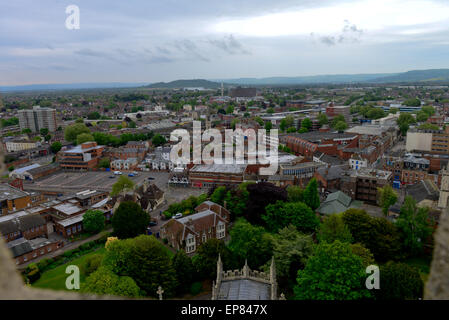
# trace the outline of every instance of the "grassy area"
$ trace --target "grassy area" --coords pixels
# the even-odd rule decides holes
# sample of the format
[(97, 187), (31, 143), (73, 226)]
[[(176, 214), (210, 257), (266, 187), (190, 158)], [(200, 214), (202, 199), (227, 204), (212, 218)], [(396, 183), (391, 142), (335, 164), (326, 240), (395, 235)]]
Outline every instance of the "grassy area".
[[(65, 272), (67, 265), (76, 265), (79, 267), (86, 258), (93, 255), (98, 254), (105, 254), (105, 248), (101, 248), (101, 249), (94, 251), (82, 256), (56, 268), (43, 273), (38, 281), (37, 281), (31, 286), (45, 289), (62, 290), (67, 290), (65, 286), (65, 282), (68, 275)], [(84, 274), (80, 274), (80, 283), (82, 284), (85, 280)]]

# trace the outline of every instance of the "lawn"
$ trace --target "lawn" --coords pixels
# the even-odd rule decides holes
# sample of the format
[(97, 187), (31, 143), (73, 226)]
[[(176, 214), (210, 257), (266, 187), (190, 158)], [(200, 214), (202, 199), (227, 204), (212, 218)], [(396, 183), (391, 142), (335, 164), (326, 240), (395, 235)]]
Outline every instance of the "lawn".
[[(62, 290), (67, 290), (65, 284), (66, 279), (69, 275), (65, 273), (66, 267), (69, 265), (77, 265), (79, 268), (81, 264), (86, 258), (95, 254), (105, 254), (105, 248), (101, 248), (101, 249), (94, 251), (82, 256), (56, 268), (45, 272), (41, 275), (40, 279), (31, 286), (45, 289)], [(80, 285), (85, 281), (85, 277), (80, 272)]]

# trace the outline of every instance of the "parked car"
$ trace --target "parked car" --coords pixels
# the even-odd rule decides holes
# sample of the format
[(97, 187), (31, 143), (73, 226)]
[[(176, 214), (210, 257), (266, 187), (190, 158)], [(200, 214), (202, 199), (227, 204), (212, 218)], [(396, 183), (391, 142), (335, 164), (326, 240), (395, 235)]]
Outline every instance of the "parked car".
[(149, 224), (150, 228), (152, 226), (156, 226), (157, 224), (157, 222), (153, 221), (152, 220)]
[(176, 219), (182, 218), (183, 214), (182, 213), (178, 213), (173, 217)]
[(110, 179), (115, 178), (115, 175), (111, 175), (113, 176), (109, 176)]
[(114, 175), (122, 175), (122, 172), (120, 171), (114, 171)]
[(128, 177), (133, 177), (136, 175), (134, 173), (130, 173), (129, 175), (128, 173)]

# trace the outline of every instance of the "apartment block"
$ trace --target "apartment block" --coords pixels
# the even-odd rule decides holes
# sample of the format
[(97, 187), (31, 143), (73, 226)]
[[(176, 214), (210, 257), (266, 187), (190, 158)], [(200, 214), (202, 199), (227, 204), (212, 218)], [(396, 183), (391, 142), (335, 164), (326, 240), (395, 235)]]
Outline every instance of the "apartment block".
[(18, 113), (20, 129), (29, 129), (33, 132), (39, 132), (43, 128), (47, 128), (51, 132), (55, 132), (57, 128), (56, 111), (55, 109), (47, 108), (43, 108), (39, 106), (34, 106), (33, 109), (19, 110)]

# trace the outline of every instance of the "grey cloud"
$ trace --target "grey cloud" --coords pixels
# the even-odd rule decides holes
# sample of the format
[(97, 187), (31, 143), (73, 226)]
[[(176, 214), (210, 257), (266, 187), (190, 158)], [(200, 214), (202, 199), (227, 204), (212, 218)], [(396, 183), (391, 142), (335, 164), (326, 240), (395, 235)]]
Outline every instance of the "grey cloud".
[(335, 45), (337, 41), (336, 41), (335, 37), (331, 36), (323, 36), (325, 37), (321, 37), (320, 40), (323, 43), (329, 46), (331, 46)]
[(232, 55), (235, 54), (251, 54), (248, 50), (244, 48), (242, 44), (231, 34), (231, 35), (223, 37), (225, 38), (221, 40), (209, 40), (209, 43), (214, 46)]
[(179, 40), (174, 43), (174, 46), (179, 50), (185, 53), (192, 58), (206, 62), (210, 62), (209, 58), (205, 57), (200, 53), (198, 48), (196, 44), (192, 41), (188, 39), (183, 39), (185, 40)]

